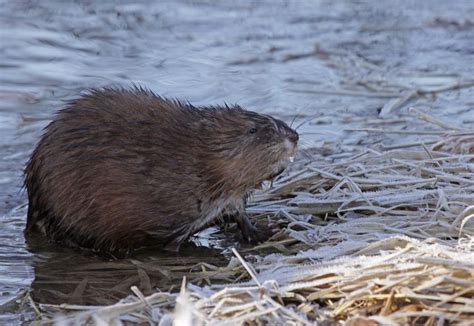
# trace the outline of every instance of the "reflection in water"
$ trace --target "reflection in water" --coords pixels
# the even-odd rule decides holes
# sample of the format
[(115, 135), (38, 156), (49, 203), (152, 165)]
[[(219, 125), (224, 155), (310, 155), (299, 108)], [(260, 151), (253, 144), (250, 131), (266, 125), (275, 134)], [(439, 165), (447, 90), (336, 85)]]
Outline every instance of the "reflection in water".
[[(88, 87), (141, 83), (162, 95), (187, 99), (197, 105), (236, 103), (255, 111), (273, 114), (289, 122), (297, 114), (303, 119), (314, 118), (300, 129), (303, 144), (317, 147), (319, 154), (348, 153), (357, 146), (397, 140), (397, 135), (384, 137), (348, 134), (343, 129), (367, 127), (388, 99), (381, 97), (355, 97), (327, 91), (350, 85), (365, 89), (368, 79), (404, 85), (413, 77), (444, 78), (474, 75), (472, 31), (473, 3), (468, 1), (390, 2), (277, 1), (271, 0), (237, 2), (232, 0), (212, 1), (169, 0), (163, 1), (16, 1), (0, 0), (0, 306), (0, 323), (18, 319), (17, 311), (23, 311), (22, 318), (34, 317), (18, 297), (32, 286), (34, 299), (43, 302), (105, 303), (130, 293), (127, 287), (137, 283), (145, 293), (152, 287), (167, 288), (186, 273), (186, 268), (172, 269), (181, 264), (186, 267), (203, 260), (221, 266), (226, 264), (226, 259), (212, 250), (194, 248), (180, 257), (165, 256), (153, 251), (118, 261), (45, 244), (27, 249), (23, 236), (26, 198), (20, 190), (22, 169), (29, 154), (54, 111)], [(429, 109), (445, 121), (472, 123), (473, 94), (467, 90), (461, 96), (444, 94), (435, 101), (428, 98)], [(410, 120), (401, 120), (400, 128), (409, 126)]]
[(119, 259), (105, 255), (100, 256), (92, 253), (66, 248), (60, 248), (55, 244), (49, 244), (41, 237), (28, 238), (29, 250), (35, 255), (33, 263), (34, 271), (34, 279), (31, 285), (31, 294), (34, 301), (43, 303), (56, 304), (66, 303), (73, 304), (86, 304), (93, 305), (114, 303), (130, 294), (130, 287), (135, 285), (146, 295), (160, 289), (164, 291), (178, 289), (183, 277), (196, 270), (201, 271), (201, 262), (220, 267), (227, 265), (227, 259), (221, 254), (222, 250), (193, 245), (191, 242), (183, 247), (179, 254), (166, 252), (151, 248), (134, 253), (131, 257)]

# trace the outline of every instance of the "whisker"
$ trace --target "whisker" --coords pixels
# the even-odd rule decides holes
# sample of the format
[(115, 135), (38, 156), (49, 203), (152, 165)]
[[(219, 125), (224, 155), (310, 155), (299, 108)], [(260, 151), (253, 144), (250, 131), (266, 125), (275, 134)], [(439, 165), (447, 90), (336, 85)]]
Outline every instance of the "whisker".
[(314, 147), (317, 142), (317, 141), (305, 139), (306, 138), (302, 138), (301, 140), (300, 138), (300, 142), (303, 144), (305, 144), (309, 146), (310, 147)]
[(307, 112), (307, 110), (310, 106), (311, 105), (306, 105), (302, 107), (295, 113), (295, 115), (292, 120), (289, 126), (290, 126), (291, 129), (293, 125), (296, 120), (303, 116), (304, 116), (305, 113), (303, 112)]
[[(321, 131), (319, 132), (309, 132), (299, 133), (299, 136), (310, 135), (319, 135), (324, 134), (322, 135), (326, 135), (329, 133), (326, 131)], [(335, 135), (337, 134), (335, 133), (330, 133)]]
[(290, 128), (292, 128), (292, 126), (296, 119), (300, 117), (302, 114), (303, 113), (299, 112), (297, 113), (296, 113), (292, 120), (290, 124)]
[(316, 117), (317, 117), (321, 114), (319, 113), (312, 115), (307, 119), (304, 120), (294, 129), (297, 130), (302, 126)]

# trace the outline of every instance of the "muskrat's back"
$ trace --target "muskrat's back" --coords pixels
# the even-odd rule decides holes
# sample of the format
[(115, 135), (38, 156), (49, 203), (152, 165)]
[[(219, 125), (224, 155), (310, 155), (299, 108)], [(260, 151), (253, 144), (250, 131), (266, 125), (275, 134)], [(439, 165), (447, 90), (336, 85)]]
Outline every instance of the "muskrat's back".
[[(25, 170), (29, 204), (26, 232), (41, 231), (54, 240), (100, 250), (129, 249), (143, 245), (150, 238), (157, 243), (167, 244), (174, 243), (178, 244), (207, 225), (224, 212), (233, 212), (244, 216), (238, 225), (250, 227), (244, 211), (244, 197), (254, 187), (283, 169), (296, 149), (297, 134), (281, 121), (236, 107), (220, 107), (198, 108), (177, 101), (164, 99), (142, 89), (107, 89), (94, 91), (72, 102), (56, 116), (46, 129)], [(278, 135), (285, 135), (280, 139), (272, 139)]]

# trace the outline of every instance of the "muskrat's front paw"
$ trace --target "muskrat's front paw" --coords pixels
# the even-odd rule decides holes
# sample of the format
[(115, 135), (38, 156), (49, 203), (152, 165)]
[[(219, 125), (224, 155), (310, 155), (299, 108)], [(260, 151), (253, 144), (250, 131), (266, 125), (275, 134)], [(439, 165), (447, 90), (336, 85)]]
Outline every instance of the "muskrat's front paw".
[(270, 229), (264, 228), (258, 228), (252, 225), (250, 225), (250, 226), (242, 230), (242, 235), (245, 240), (253, 244), (263, 243), (264, 242), (270, 238), (273, 234), (273, 233)]

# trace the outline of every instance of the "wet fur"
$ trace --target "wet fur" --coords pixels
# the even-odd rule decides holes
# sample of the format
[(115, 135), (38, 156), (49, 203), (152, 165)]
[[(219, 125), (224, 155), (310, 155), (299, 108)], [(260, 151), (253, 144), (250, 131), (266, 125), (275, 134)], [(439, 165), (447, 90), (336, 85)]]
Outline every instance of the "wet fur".
[[(282, 122), (267, 116), (244, 110), (237, 106), (209, 107), (198, 108), (189, 104), (163, 98), (141, 88), (127, 89), (108, 89), (94, 90), (67, 105), (46, 128), (45, 133), (33, 153), (25, 170), (25, 184), (28, 194), (29, 204), (26, 234), (39, 230), (52, 239), (68, 244), (108, 251), (136, 248), (151, 238), (157, 243), (177, 245), (209, 224), (225, 211), (232, 211), (245, 216), (244, 199), (249, 191), (285, 167), (291, 151), (283, 142), (290, 137), (296, 146), (297, 134)], [(255, 134), (248, 133), (251, 128), (256, 128)]]

